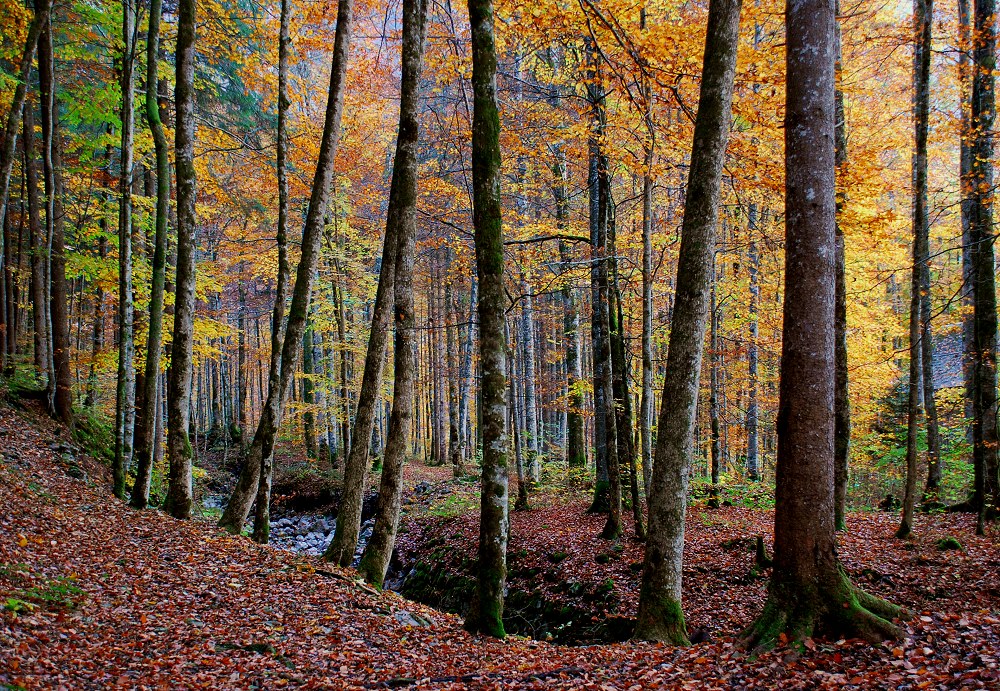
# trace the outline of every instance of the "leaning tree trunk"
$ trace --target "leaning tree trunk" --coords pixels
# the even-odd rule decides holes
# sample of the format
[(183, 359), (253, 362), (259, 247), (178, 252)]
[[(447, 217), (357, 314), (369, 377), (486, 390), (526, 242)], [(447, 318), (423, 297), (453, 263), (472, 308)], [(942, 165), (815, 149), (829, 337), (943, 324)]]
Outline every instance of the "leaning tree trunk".
[[(836, 530), (846, 530), (846, 507), (851, 429), (849, 387), (847, 338), (846, 272), (845, 242), (841, 219), (846, 202), (845, 176), (847, 164), (846, 115), (841, 85), (842, 75), (842, 45), (839, 21), (836, 28), (835, 101), (835, 160), (838, 177), (836, 195), (836, 233), (835, 338), (835, 447), (834, 470), (834, 509)], [(839, 3), (836, 7), (839, 17)]]
[(196, 7), (194, 0), (178, 0), (175, 97), (176, 119), (175, 142), (175, 167), (177, 183), (177, 252), (173, 335), (168, 385), (168, 423), (167, 446), (169, 469), (169, 481), (165, 507), (172, 516), (181, 519), (190, 517), (193, 500), (192, 489), (192, 450), (189, 438), (189, 426), (195, 306), (196, 216), (196, 176), (194, 162), (195, 119), (194, 114), (195, 99), (194, 82)]
[(995, 115), (994, 73), (996, 62), (995, 0), (976, 0), (974, 7), (974, 66), (971, 115), (973, 131), (969, 192), (971, 197), (970, 239), (974, 297), (973, 354), (973, 441), (981, 467), (978, 494), (979, 517), (976, 534), (982, 534), (984, 514), (988, 502), (992, 502), (994, 509), (1000, 508), (1000, 480), (998, 474), (997, 385), (997, 325), (993, 223), (993, 153), (992, 132)]
[(695, 128), (678, 262), (677, 285), (659, 419), (649, 506), (649, 536), (644, 560), (635, 638), (683, 644), (688, 640), (681, 604), (682, 560), (686, 500), (707, 315), (722, 173), (730, 126), (741, 0), (710, 0), (701, 90)]
[[(915, 145), (912, 165), (913, 187), (913, 263), (911, 273), (911, 297), (909, 335), (909, 386), (907, 428), (906, 478), (901, 520), (896, 536), (904, 539), (911, 534), (916, 495), (918, 465), (917, 434), (917, 421), (919, 417), (921, 372), (920, 361), (922, 355), (929, 356), (931, 351), (920, 342), (927, 331), (921, 329), (922, 303), (928, 303), (927, 315), (929, 320), (929, 295), (923, 293), (922, 274), (929, 259), (928, 243), (929, 239), (927, 151), (932, 8), (932, 0), (914, 0), (914, 33), (915, 37), (913, 71)], [(930, 446), (932, 431), (936, 441), (936, 421), (928, 421), (928, 441)], [(933, 402), (933, 383), (930, 392), (924, 395)], [(933, 365), (926, 361), (923, 371), (929, 371)]]
[[(297, 270), (281, 351), (279, 386), (270, 387), (255, 434), (236, 485), (219, 523), (220, 527), (237, 534), (241, 531), (255, 496), (262, 505), (255, 516), (255, 522), (269, 520), (270, 487), (273, 470), (273, 450), (275, 437), (282, 418), (284, 406), (290, 389), (309, 310), (314, 277), (318, 263), (340, 130), (352, 23), (353, 0), (339, 0), (329, 91), (321, 145), (301, 242), (301, 257)], [(265, 527), (255, 527), (255, 533), (266, 536)]]
[(359, 572), (367, 582), (380, 586), (386, 574), (393, 549), (399, 521), (403, 469), (413, 410), (414, 383), (417, 364), (415, 348), (418, 335), (414, 310), (413, 272), (417, 226), (417, 196), (419, 125), (419, 85), (422, 66), (427, 8), (427, 0), (404, 0), (403, 13), (402, 65), (399, 124), (393, 174), (398, 184), (392, 186), (398, 194), (390, 203), (387, 222), (396, 224), (397, 249), (394, 282), (395, 304), (394, 377), (393, 400), (373, 531), (358, 567)]
[(501, 157), (499, 141), (500, 128), (496, 92), (497, 64), (492, 0), (468, 0), (472, 36), (473, 88), (472, 159), (473, 181), (473, 218), (479, 290), (479, 310), (481, 389), (481, 411), (479, 420), (482, 437), (482, 466), (480, 523), (476, 590), (464, 625), (467, 630), (497, 637), (506, 636), (502, 621), (506, 575), (506, 552), (509, 527), (508, 502), (508, 457), (504, 323), (507, 299), (504, 290), (504, 257), (500, 199)]
[[(278, 217), (276, 233), (278, 261), (274, 304), (272, 309), (270, 354), (268, 374), (268, 392), (276, 390), (281, 386), (281, 354), (284, 337), (284, 325), (285, 305), (290, 277), (290, 266), (287, 247), (288, 201), (289, 188), (287, 174), (287, 150), (288, 146), (287, 113), (290, 103), (288, 96), (288, 73), (289, 51), (291, 43), (289, 28), (290, 0), (281, 0), (279, 27), (278, 99), (277, 145), (276, 162), (278, 189)], [(270, 519), (269, 509), (272, 477), (271, 458), (257, 463), (256, 493), (257, 501), (252, 539), (264, 545), (269, 542)], [(253, 484), (252, 467), (248, 473), (240, 475), (240, 481), (247, 480), (246, 485)]]
[(159, 380), (166, 270), (167, 220), (169, 209), (170, 187), (169, 151), (162, 123), (162, 111), (158, 98), (158, 79), (159, 31), (163, 0), (150, 0), (147, 44), (147, 64), (145, 104), (147, 121), (154, 141), (156, 174), (156, 198), (154, 244), (152, 263), (152, 282), (149, 309), (149, 323), (143, 384), (145, 389), (143, 399), (146, 403), (138, 413), (139, 417), (134, 444), (137, 463), (136, 477), (131, 496), (131, 505), (137, 508), (144, 508), (148, 505), (153, 463), (157, 406), (157, 385)]
[(21, 125), (30, 74), (39, 38), (48, 25), (50, 6), (49, 0), (38, 0), (35, 4), (33, 17), (29, 26), (18, 70), (17, 80), (4, 127), (2, 142), (0, 142), (0, 227), (4, 223), (8, 201), (10, 180), (16, 153), (17, 132)]
[(800, 642), (818, 633), (860, 635), (872, 641), (901, 635), (901, 631), (882, 617), (896, 616), (901, 610), (853, 587), (837, 558), (833, 503), (834, 447), (834, 347), (835, 271), (834, 36), (836, 19), (833, 0), (788, 0), (786, 7), (787, 41), (787, 109), (785, 119), (785, 280), (777, 452), (774, 566), (764, 611), (744, 634), (744, 643), (757, 650), (772, 647), (780, 640)]

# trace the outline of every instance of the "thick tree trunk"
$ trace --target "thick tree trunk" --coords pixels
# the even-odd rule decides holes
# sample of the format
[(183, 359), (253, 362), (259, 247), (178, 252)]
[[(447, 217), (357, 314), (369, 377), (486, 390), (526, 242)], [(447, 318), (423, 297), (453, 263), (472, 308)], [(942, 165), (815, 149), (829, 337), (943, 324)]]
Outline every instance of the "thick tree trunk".
[(992, 502), (993, 510), (1000, 509), (1000, 478), (998, 474), (997, 387), (997, 325), (993, 223), (993, 145), (992, 132), (995, 116), (996, 25), (994, 0), (976, 0), (974, 4), (974, 27), (973, 78), (971, 120), (973, 127), (969, 192), (971, 199), (970, 238), (974, 298), (973, 353), (973, 441), (981, 469), (978, 496), (979, 519), (976, 534), (983, 534), (983, 520), (987, 504)]
[(685, 509), (709, 297), (722, 173), (730, 124), (741, 0), (710, 0), (701, 88), (681, 234), (676, 296), (669, 343), (667, 369), (662, 396), (649, 505), (649, 536), (644, 563), (635, 637), (684, 645), (688, 640), (681, 604), (681, 583)]
[[(318, 263), (340, 129), (352, 23), (353, 0), (339, 0), (329, 91), (321, 145), (302, 237), (302, 252), (296, 275), (281, 352), (279, 385), (270, 387), (255, 434), (236, 485), (219, 523), (220, 527), (239, 534), (256, 495), (260, 505), (254, 523), (268, 521), (274, 442), (292, 382), (295, 364), (298, 358), (310, 303), (314, 276)], [(255, 526), (254, 532), (262, 537), (266, 535), (267, 528)]]
[(402, 65), (399, 124), (393, 174), (398, 178), (387, 221), (398, 224), (394, 285), (395, 301), (394, 379), (393, 402), (373, 531), (357, 569), (367, 582), (381, 586), (390, 562), (399, 521), (403, 466), (409, 441), (417, 360), (414, 348), (418, 336), (414, 307), (413, 273), (417, 226), (416, 218), (419, 128), (419, 86), (422, 67), (427, 8), (427, 0), (404, 0), (403, 15)]
[(481, 410), (479, 418), (482, 443), (481, 507), (476, 590), (464, 625), (467, 630), (497, 637), (506, 636), (502, 620), (506, 574), (506, 552), (509, 529), (508, 500), (508, 455), (504, 324), (507, 299), (504, 290), (504, 255), (500, 197), (501, 168), (500, 129), (496, 90), (497, 64), (492, 0), (468, 0), (472, 36), (473, 88), (472, 157), (473, 181), (473, 217), (480, 298), (478, 303), (481, 380)]
[(159, 380), (166, 270), (167, 230), (170, 195), (170, 174), (168, 146), (162, 123), (162, 108), (158, 99), (158, 81), (159, 31), (163, 0), (151, 0), (149, 11), (149, 27), (147, 37), (147, 64), (145, 104), (146, 116), (154, 142), (156, 173), (156, 199), (154, 245), (152, 261), (152, 281), (149, 310), (149, 323), (144, 374), (145, 404), (138, 412), (139, 418), (134, 442), (137, 465), (136, 477), (131, 496), (131, 505), (137, 508), (144, 508), (148, 505), (156, 439), (157, 393)]
[(194, 164), (195, 104), (194, 78), (196, 9), (195, 0), (179, 0), (176, 57), (175, 105), (176, 113), (175, 146), (177, 190), (177, 252), (173, 335), (167, 396), (168, 404), (168, 423), (167, 448), (169, 467), (169, 482), (165, 508), (174, 518), (185, 519), (190, 517), (193, 499), (192, 488), (192, 449), (189, 437), (189, 428), (195, 305), (196, 217), (196, 177)]
[(780, 638), (798, 642), (820, 633), (859, 635), (873, 641), (902, 634), (884, 618), (897, 615), (900, 609), (860, 591), (851, 584), (837, 558), (834, 518), (834, 387), (835, 371), (834, 334), (836, 242), (834, 124), (835, 9), (833, 0), (788, 0), (786, 7), (787, 43), (787, 109), (785, 119), (785, 242), (786, 254), (780, 391), (777, 423), (778, 439), (774, 566), (764, 611), (744, 635), (744, 643), (757, 650), (775, 646)]

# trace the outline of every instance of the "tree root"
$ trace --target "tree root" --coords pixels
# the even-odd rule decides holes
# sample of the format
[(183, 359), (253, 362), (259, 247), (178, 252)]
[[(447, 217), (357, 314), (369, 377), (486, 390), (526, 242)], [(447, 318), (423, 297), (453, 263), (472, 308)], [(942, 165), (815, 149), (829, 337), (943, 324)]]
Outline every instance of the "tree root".
[(763, 611), (757, 619), (740, 637), (740, 643), (754, 655), (767, 651), (780, 644), (799, 643), (815, 635), (856, 636), (872, 643), (898, 639), (903, 636), (903, 629), (892, 623), (892, 619), (910, 615), (907, 610), (868, 593), (854, 586), (842, 568), (838, 567), (838, 574), (833, 583), (821, 584), (820, 589), (795, 588), (788, 584), (771, 588)]

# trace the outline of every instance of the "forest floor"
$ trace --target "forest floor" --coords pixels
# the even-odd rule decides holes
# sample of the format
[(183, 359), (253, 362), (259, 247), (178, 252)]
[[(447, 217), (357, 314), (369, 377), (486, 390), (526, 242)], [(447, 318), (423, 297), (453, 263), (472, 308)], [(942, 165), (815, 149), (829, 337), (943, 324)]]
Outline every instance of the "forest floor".
[[(705, 630), (705, 642), (683, 648), (632, 642), (587, 646), (559, 646), (516, 636), (500, 642), (465, 633), (460, 618), (357, 583), (354, 572), (222, 534), (208, 520), (176, 521), (157, 511), (137, 512), (109, 496), (106, 468), (77, 454), (62, 431), (38, 413), (0, 406), (0, 688), (432, 688), (436, 689), (551, 688), (621, 689), (670, 688), (1000, 688), (1000, 559), (995, 526), (988, 538), (974, 538), (967, 516), (919, 517), (914, 542), (892, 540), (893, 516), (854, 513), (840, 553), (848, 570), (864, 587), (915, 610), (904, 641), (874, 647), (858, 641), (808, 641), (803, 651), (785, 647), (750, 660), (736, 645), (735, 635), (760, 609), (766, 581), (750, 575), (753, 554), (741, 548), (749, 535), (768, 534), (769, 513), (732, 508), (709, 513), (695, 506), (690, 515), (685, 600), (692, 626)], [(601, 519), (583, 514), (580, 499), (566, 500), (513, 517), (512, 582), (541, 575), (550, 598), (563, 593), (544, 577), (555, 565), (561, 580), (591, 583), (610, 579), (616, 611), (634, 612), (641, 547), (624, 539), (619, 550), (595, 539)], [(400, 536), (404, 554), (427, 535), (449, 538), (438, 554), (449, 568), (474, 551), (475, 516), (458, 509), (464, 501), (456, 488), (429, 501), (427, 514)], [(961, 540), (962, 550), (938, 551), (936, 541), (952, 534)]]

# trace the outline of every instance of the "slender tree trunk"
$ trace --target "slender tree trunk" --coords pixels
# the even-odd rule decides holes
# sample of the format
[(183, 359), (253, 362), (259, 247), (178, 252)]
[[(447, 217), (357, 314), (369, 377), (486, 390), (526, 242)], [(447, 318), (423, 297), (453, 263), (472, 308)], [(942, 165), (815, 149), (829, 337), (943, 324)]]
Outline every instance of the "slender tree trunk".
[(33, 17), (28, 30), (18, 69), (17, 79), (4, 126), (0, 152), (0, 228), (5, 220), (8, 203), (10, 180), (16, 153), (17, 132), (20, 127), (25, 105), (30, 74), (40, 36), (47, 29), (51, 4), (48, 0), (36, 0)]
[[(289, 29), (290, 0), (281, 0), (279, 27), (278, 106), (276, 165), (278, 188), (278, 220), (276, 232), (278, 259), (274, 305), (272, 311), (270, 352), (268, 374), (268, 397), (281, 386), (281, 355), (285, 332), (285, 305), (290, 277), (290, 265), (287, 246), (288, 205), (287, 150), (288, 146), (287, 113), (290, 103), (288, 96), (288, 66), (291, 43)], [(273, 458), (257, 459), (256, 469), (251, 461), (255, 458), (246, 453), (244, 444), (244, 464), (248, 467), (240, 474), (239, 481), (244, 483), (247, 493), (241, 496), (247, 499), (243, 517), (249, 512), (249, 493), (256, 491), (256, 508), (252, 537), (254, 541), (265, 545), (269, 540), (271, 483), (273, 472)], [(255, 471), (259, 474), (254, 478)]]
[(719, 391), (720, 382), (719, 343), (718, 329), (720, 320), (719, 307), (717, 297), (717, 281), (714, 252), (713, 251), (712, 282), (710, 294), (709, 318), (710, 324), (710, 363), (709, 367), (710, 375), (709, 410), (711, 438), (711, 485), (709, 505), (715, 508), (720, 507), (720, 475), (722, 463), (722, 457), (720, 430)]
[[(842, 45), (839, 21), (836, 26), (835, 101), (835, 162), (837, 171), (836, 212), (835, 322), (834, 326), (835, 348), (835, 401), (834, 518), (836, 531), (846, 530), (846, 508), (851, 428), (851, 416), (849, 390), (847, 335), (846, 269), (845, 241), (841, 220), (847, 200), (844, 177), (846, 173), (847, 159), (846, 115), (842, 88)], [(839, 17), (839, 2), (836, 7)]]
[(49, 410), (67, 425), (72, 427), (72, 378), (69, 361), (69, 327), (67, 309), (67, 293), (65, 273), (64, 222), (62, 191), (61, 148), (58, 127), (58, 102), (55, 96), (55, 88), (52, 33), (48, 23), (39, 40), (39, 73), (44, 150), (43, 163), (46, 197), (46, 218), (49, 263), (47, 320), (49, 324), (49, 354), (48, 358), (49, 380)]
[(982, 466), (980, 450), (974, 443), (973, 427), (974, 369), (974, 273), (972, 261), (971, 220), (973, 216), (972, 177), (972, 146), (971, 95), (972, 75), (970, 58), (972, 49), (971, 22), (969, 0), (958, 0), (959, 36), (959, 55), (958, 68), (961, 116), (959, 177), (961, 193), (961, 214), (962, 242), (963, 316), (962, 327), (963, 349), (964, 409), (966, 424), (966, 440), (973, 449), (974, 481), (974, 492), (971, 498), (972, 503), (977, 505), (981, 498), (979, 491), (981, 484)]
[(314, 379), (315, 375), (313, 341), (313, 326), (310, 320), (304, 332), (302, 349), (302, 400), (304, 407), (302, 416), (304, 437), (304, 445), (307, 459), (317, 459), (317, 440), (315, 416), (315, 390)]
[(145, 104), (146, 116), (154, 142), (155, 154), (156, 199), (154, 244), (152, 262), (152, 281), (149, 309), (149, 323), (143, 384), (145, 389), (144, 398), (146, 404), (138, 412), (138, 421), (134, 444), (137, 463), (136, 479), (132, 490), (131, 505), (137, 508), (145, 508), (149, 500), (158, 412), (157, 395), (159, 381), (166, 272), (167, 229), (170, 195), (170, 173), (168, 145), (162, 122), (162, 114), (165, 109), (158, 101), (158, 85), (159, 30), (162, 11), (162, 0), (150, 0), (149, 25), (147, 37), (147, 64)]
[(872, 641), (901, 636), (901, 631), (886, 620), (900, 613), (900, 609), (854, 588), (837, 558), (834, 518), (834, 411), (835, 351), (834, 338), (836, 240), (834, 125), (835, 8), (833, 0), (788, 0), (786, 7), (787, 43), (787, 109), (785, 117), (785, 281), (778, 428), (778, 448), (773, 572), (763, 612), (744, 634), (744, 643), (755, 650), (773, 647), (780, 639), (801, 642), (816, 634), (860, 636)]
[(478, 304), (481, 381), (481, 411), (478, 419), (482, 438), (482, 467), (480, 524), (476, 590), (464, 625), (467, 630), (501, 638), (506, 636), (502, 620), (506, 574), (506, 552), (509, 529), (508, 500), (508, 458), (504, 322), (507, 302), (503, 284), (504, 260), (500, 196), (501, 171), (500, 130), (496, 91), (497, 62), (494, 29), (493, 0), (468, 0), (472, 45), (473, 121), (472, 126), (473, 215), (480, 299)]
[(389, 222), (398, 223), (394, 285), (395, 301), (394, 380), (393, 403), (373, 531), (357, 569), (367, 582), (380, 586), (384, 580), (392, 554), (399, 521), (403, 466), (409, 439), (417, 361), (414, 349), (417, 337), (414, 303), (413, 273), (417, 225), (416, 218), (419, 128), (419, 87), (423, 56), (427, 6), (426, 0), (404, 0), (403, 17), (402, 73), (400, 95), (400, 111), (394, 171), (394, 177), (398, 174), (397, 197), (390, 200)]
[(460, 422), (458, 344), (457, 310), (453, 293), (453, 282), (449, 279), (445, 284), (445, 299), (447, 323), (446, 328), (447, 374), (449, 406), (449, 459), (454, 477), (464, 477), (466, 473), (460, 439)]
[(719, 209), (720, 186), (730, 124), (741, 0), (710, 0), (702, 82), (696, 121), (682, 228), (675, 303), (671, 327), (666, 374), (662, 396), (649, 505), (649, 538), (645, 555), (635, 637), (684, 645), (688, 640), (681, 604), (681, 584), (685, 509), (708, 304)]
[(758, 335), (759, 331), (758, 316), (758, 306), (760, 293), (759, 280), (759, 254), (757, 249), (756, 236), (758, 229), (758, 211), (756, 205), (751, 204), (749, 209), (748, 228), (750, 239), (748, 246), (749, 302), (748, 384), (748, 403), (746, 417), (747, 439), (747, 469), (748, 479), (753, 482), (760, 480), (758, 391), (759, 387), (758, 372)]
[(534, 309), (530, 283), (527, 277), (522, 276), (522, 290), (524, 294), (521, 306), (521, 338), (523, 370), (524, 404), (523, 422), (525, 429), (525, 438), (527, 450), (527, 467), (532, 483), (538, 483), (540, 478), (539, 441), (537, 411), (535, 357), (535, 344)]
[[(923, 345), (921, 323), (922, 303), (929, 300), (929, 295), (923, 293), (922, 275), (928, 260), (929, 219), (928, 214), (927, 145), (930, 96), (929, 91), (932, 14), (932, 0), (913, 0), (914, 18), (913, 96), (915, 141), (912, 163), (913, 191), (913, 264), (911, 274), (911, 298), (909, 336), (909, 351), (910, 355), (905, 496), (900, 525), (896, 535), (899, 539), (911, 535), (914, 509), (917, 500), (916, 491), (918, 466), (917, 431), (920, 403), (921, 356), (931, 350)], [(937, 424), (928, 420), (929, 443), (932, 430), (936, 441)], [(925, 393), (925, 400), (929, 396), (933, 404), (933, 383), (930, 394)], [(923, 370), (930, 370), (932, 365), (929, 361)], [(927, 315), (929, 320), (929, 301)]]
[(194, 164), (195, 107), (194, 76), (196, 9), (195, 0), (178, 0), (175, 99), (176, 118), (175, 141), (175, 167), (177, 183), (177, 252), (173, 335), (167, 395), (168, 407), (167, 449), (169, 466), (169, 481), (165, 507), (174, 518), (185, 519), (190, 517), (193, 500), (192, 487), (192, 449), (189, 437), (190, 407), (195, 306), (196, 218), (196, 176)]
[(970, 238), (974, 293), (973, 374), (973, 445), (978, 449), (981, 466), (977, 534), (983, 534), (983, 523), (987, 503), (991, 503), (994, 510), (1000, 509), (1000, 479), (998, 475), (997, 384), (997, 324), (993, 222), (993, 128), (995, 116), (996, 24), (994, 0), (974, 0), (974, 64), (971, 118), (973, 130), (969, 189), (971, 198)]
[(48, 333), (46, 315), (47, 311), (45, 281), (47, 270), (47, 255), (45, 238), (40, 221), (40, 208), (36, 162), (34, 145), (35, 139), (34, 109), (30, 105), (24, 108), (23, 128), (24, 132), (24, 171), (28, 211), (29, 237), (29, 244), (31, 248), (31, 283), (30, 288), (32, 303), (34, 358), (35, 371), (38, 376), (47, 371)]
[(234, 533), (240, 532), (255, 496), (259, 499), (254, 532), (265, 539), (268, 529), (262, 524), (258, 530), (256, 524), (268, 522), (274, 439), (282, 418), (284, 405), (291, 387), (295, 363), (298, 357), (310, 304), (314, 276), (318, 263), (340, 129), (352, 23), (353, 0), (339, 0), (329, 92), (321, 145), (302, 237), (302, 252), (296, 275), (281, 352), (279, 386), (269, 387), (268, 396), (244, 465), (219, 525)]

